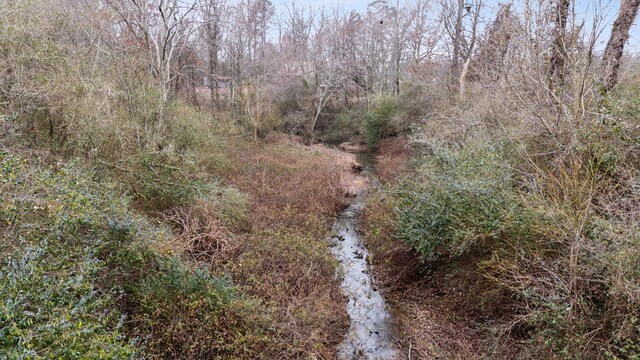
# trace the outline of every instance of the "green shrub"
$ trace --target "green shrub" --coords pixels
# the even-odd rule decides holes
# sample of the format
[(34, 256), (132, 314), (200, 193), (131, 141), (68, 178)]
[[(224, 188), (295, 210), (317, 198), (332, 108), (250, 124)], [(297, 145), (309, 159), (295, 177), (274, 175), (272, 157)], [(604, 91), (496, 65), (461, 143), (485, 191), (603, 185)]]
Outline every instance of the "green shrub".
[(109, 274), (106, 280), (127, 296), (122, 301), (132, 322), (128, 330), (130, 337), (143, 339), (145, 354), (155, 357), (178, 359), (213, 358), (251, 358), (269, 342), (269, 333), (263, 330), (267, 327), (267, 320), (258, 313), (250, 299), (242, 297), (231, 284), (229, 278), (212, 276), (207, 269), (187, 267), (179, 258), (163, 256), (148, 247), (142, 246), (131, 246), (112, 257), (108, 264)]
[(207, 193), (200, 198), (206, 202), (219, 212), (219, 217), (227, 227), (238, 230), (250, 230), (249, 209), (249, 202), (246, 194), (231, 186), (223, 186), (218, 183), (214, 182), (208, 185), (209, 188)]
[(357, 109), (349, 109), (338, 114), (333, 121), (329, 123), (328, 127), (325, 134), (325, 141), (329, 143), (339, 143), (347, 141), (354, 141), (353, 139), (360, 136), (362, 124), (364, 123), (366, 114), (363, 110)]
[(367, 144), (371, 147), (375, 147), (384, 134), (388, 123), (391, 118), (397, 110), (397, 106), (394, 100), (385, 98), (375, 110), (366, 114), (363, 123), (363, 131)]
[(204, 112), (184, 104), (173, 104), (169, 129), (170, 137), (172, 144), (178, 152), (191, 155), (203, 168), (210, 172), (218, 172), (225, 169), (230, 165), (224, 152), (226, 143), (225, 137), (240, 131), (232, 127), (235, 122), (226, 120), (216, 119), (212, 114)]
[(22, 254), (6, 259), (0, 266), (0, 323), (4, 325), (0, 330), (0, 357), (13, 359), (24, 358), (66, 358), (119, 359), (130, 358), (138, 353), (136, 347), (126, 341), (123, 325), (124, 316), (115, 309), (113, 293), (101, 291), (96, 281), (98, 274), (105, 264), (96, 257), (95, 249), (73, 249), (68, 253), (44, 240), (39, 246), (26, 248)]
[(418, 84), (407, 85), (407, 89), (401, 93), (397, 100), (397, 109), (388, 126), (395, 132), (404, 132), (410, 130), (411, 127), (421, 122), (424, 117), (437, 108), (438, 104), (442, 101), (443, 93), (439, 87), (432, 83), (427, 85), (423, 84), (417, 85)]
[(168, 149), (161, 151), (148, 151), (140, 152), (124, 159), (120, 162), (113, 165), (109, 164), (110, 170), (109, 174), (114, 174), (118, 181), (133, 198), (147, 211), (161, 211), (177, 205), (186, 204), (200, 194), (206, 191), (207, 183), (205, 178), (200, 174), (198, 165), (194, 159), (187, 155), (183, 155)]
[(414, 247), (425, 261), (438, 259), (442, 255), (458, 256), (480, 245), (496, 240), (517, 229), (522, 217), (516, 194), (513, 189), (513, 170), (499, 153), (499, 149), (486, 146), (471, 145), (461, 149), (437, 149), (432, 157), (417, 169), (418, 176), (404, 183), (399, 189), (397, 235)]
[(15, 358), (74, 358), (80, 356), (92, 358), (129, 358), (138, 352), (126, 341), (122, 325), (123, 313), (115, 307), (114, 292), (99, 286), (99, 275), (104, 266), (104, 260), (99, 256), (100, 250), (108, 239), (105, 225), (108, 218), (114, 219), (122, 215), (124, 202), (105, 188), (104, 195), (98, 196), (90, 191), (90, 182), (72, 168), (66, 167), (59, 170), (34, 168), (24, 159), (0, 152), (0, 188), (2, 195), (0, 202), (0, 232), (4, 246), (0, 248), (0, 321), (0, 357)]

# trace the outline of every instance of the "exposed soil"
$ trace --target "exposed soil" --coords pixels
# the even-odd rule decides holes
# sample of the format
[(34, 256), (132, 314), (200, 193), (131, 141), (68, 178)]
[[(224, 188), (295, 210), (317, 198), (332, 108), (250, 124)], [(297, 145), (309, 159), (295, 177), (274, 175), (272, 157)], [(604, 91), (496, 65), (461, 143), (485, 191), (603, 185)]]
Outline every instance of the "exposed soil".
[(446, 294), (434, 287), (422, 283), (401, 291), (394, 292), (387, 295), (391, 307), (399, 327), (402, 339), (401, 344), (403, 352), (403, 358), (420, 359), (475, 359), (488, 357), (486, 345), (482, 340), (485, 336), (475, 328), (473, 320), (470, 316), (464, 314), (455, 304), (457, 300), (456, 295)]

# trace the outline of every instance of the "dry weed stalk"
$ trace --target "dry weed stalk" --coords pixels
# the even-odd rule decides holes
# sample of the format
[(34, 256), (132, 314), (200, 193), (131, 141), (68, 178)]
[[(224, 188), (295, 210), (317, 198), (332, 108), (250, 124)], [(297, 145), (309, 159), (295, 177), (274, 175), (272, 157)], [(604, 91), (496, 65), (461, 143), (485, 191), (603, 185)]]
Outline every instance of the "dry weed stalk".
[(195, 204), (176, 207), (170, 210), (164, 216), (165, 222), (175, 227), (178, 235), (174, 238), (173, 243), (179, 253), (188, 254), (194, 261), (215, 264), (223, 262), (231, 258), (238, 248), (238, 243), (234, 234), (229, 231), (218, 217), (218, 212), (209, 205), (205, 201), (199, 200)]

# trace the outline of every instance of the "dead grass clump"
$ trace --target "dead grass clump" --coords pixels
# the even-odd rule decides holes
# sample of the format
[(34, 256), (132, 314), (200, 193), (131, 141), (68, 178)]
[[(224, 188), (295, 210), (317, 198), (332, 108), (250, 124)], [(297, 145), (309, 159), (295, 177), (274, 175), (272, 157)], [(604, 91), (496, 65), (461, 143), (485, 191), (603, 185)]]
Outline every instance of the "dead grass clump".
[[(252, 224), (257, 229), (265, 229), (277, 225), (291, 227), (304, 224), (306, 214), (315, 214), (325, 216), (333, 216), (344, 204), (340, 182), (340, 174), (332, 158), (318, 150), (291, 143), (285, 144), (280, 143), (240, 147), (234, 150), (233, 167), (228, 175), (230, 182), (236, 185), (239, 190), (248, 194), (252, 208)], [(288, 208), (292, 211), (283, 211)]]
[(331, 358), (334, 350), (346, 330), (348, 322), (344, 306), (343, 296), (339, 290), (339, 282), (336, 276), (336, 262), (329, 252), (326, 231), (328, 222), (310, 214), (299, 229), (280, 227), (273, 230), (265, 230), (247, 238), (242, 244), (241, 254), (236, 261), (229, 263), (228, 269), (237, 283), (249, 294), (264, 301), (275, 328), (281, 339), (270, 352), (286, 358), (303, 357), (314, 357)]
[[(265, 358), (331, 358), (348, 325), (343, 296), (339, 290), (339, 282), (336, 276), (336, 262), (329, 250), (328, 235), (330, 221), (345, 201), (340, 180), (344, 169), (336, 164), (340, 162), (333, 153), (325, 148), (307, 147), (284, 138), (271, 137), (269, 143), (239, 144), (229, 149), (230, 166), (225, 171), (225, 179), (237, 189), (234, 193), (243, 194), (247, 204), (246, 218), (251, 224), (244, 235), (233, 229), (237, 241), (231, 245), (232, 254), (222, 252), (222, 257), (231, 256), (220, 269), (230, 274), (234, 282), (249, 296), (262, 302), (261, 308), (271, 320), (274, 333), (273, 342), (262, 352)], [(205, 226), (220, 227), (220, 221), (199, 218), (203, 214), (197, 213), (196, 233), (208, 238), (209, 231), (204, 231)], [(210, 241), (218, 241), (218, 233), (214, 232)], [(223, 206), (230, 201), (212, 201)]]
[(238, 246), (235, 236), (230, 232), (219, 217), (218, 211), (205, 201), (199, 200), (192, 205), (181, 206), (173, 208), (164, 215), (165, 222), (174, 227), (177, 234), (173, 241), (174, 246), (178, 249), (178, 253), (188, 254), (192, 259), (198, 262), (207, 262), (216, 263), (228, 259)]
[(385, 138), (380, 141), (378, 151), (376, 171), (382, 181), (387, 183), (396, 179), (405, 170), (407, 163), (411, 156), (412, 152), (408, 145), (407, 137), (401, 136), (395, 137)]

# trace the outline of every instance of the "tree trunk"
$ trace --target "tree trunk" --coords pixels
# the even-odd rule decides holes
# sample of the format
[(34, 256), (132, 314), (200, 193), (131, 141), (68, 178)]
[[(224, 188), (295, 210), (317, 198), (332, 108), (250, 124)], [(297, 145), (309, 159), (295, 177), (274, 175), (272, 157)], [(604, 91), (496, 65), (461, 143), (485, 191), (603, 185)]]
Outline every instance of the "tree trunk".
[(554, 33), (554, 39), (552, 47), (552, 52), (550, 60), (549, 79), (549, 84), (552, 90), (556, 88), (560, 87), (564, 84), (565, 72), (566, 51), (565, 46), (566, 28), (567, 20), (569, 12), (570, 0), (557, 0), (554, 20), (555, 24)]
[(469, 67), (472, 59), (471, 55), (467, 59), (463, 65), (463, 66), (459, 80), (459, 90), (460, 100), (464, 100), (465, 95), (466, 91), (466, 86), (468, 78)]
[(209, 44), (209, 74), (210, 84), (213, 93), (212, 100), (214, 107), (218, 105), (219, 96), (218, 89), (218, 77), (217, 73), (218, 67), (218, 57), (217, 44)]
[(462, 41), (463, 31), (463, 22), (462, 24), (464, 13), (464, 0), (458, 0), (455, 26), (454, 30), (453, 49), (453, 56), (452, 63), (453, 73), (454, 77), (458, 75), (459, 60), (461, 51), (460, 46)]
[(612, 27), (610, 38), (608, 42), (603, 56), (604, 66), (603, 83), (605, 91), (610, 91), (617, 84), (620, 61), (623, 54), (624, 46), (629, 37), (629, 30), (633, 23), (637, 14), (640, 4), (640, 0), (622, 0), (617, 17)]

